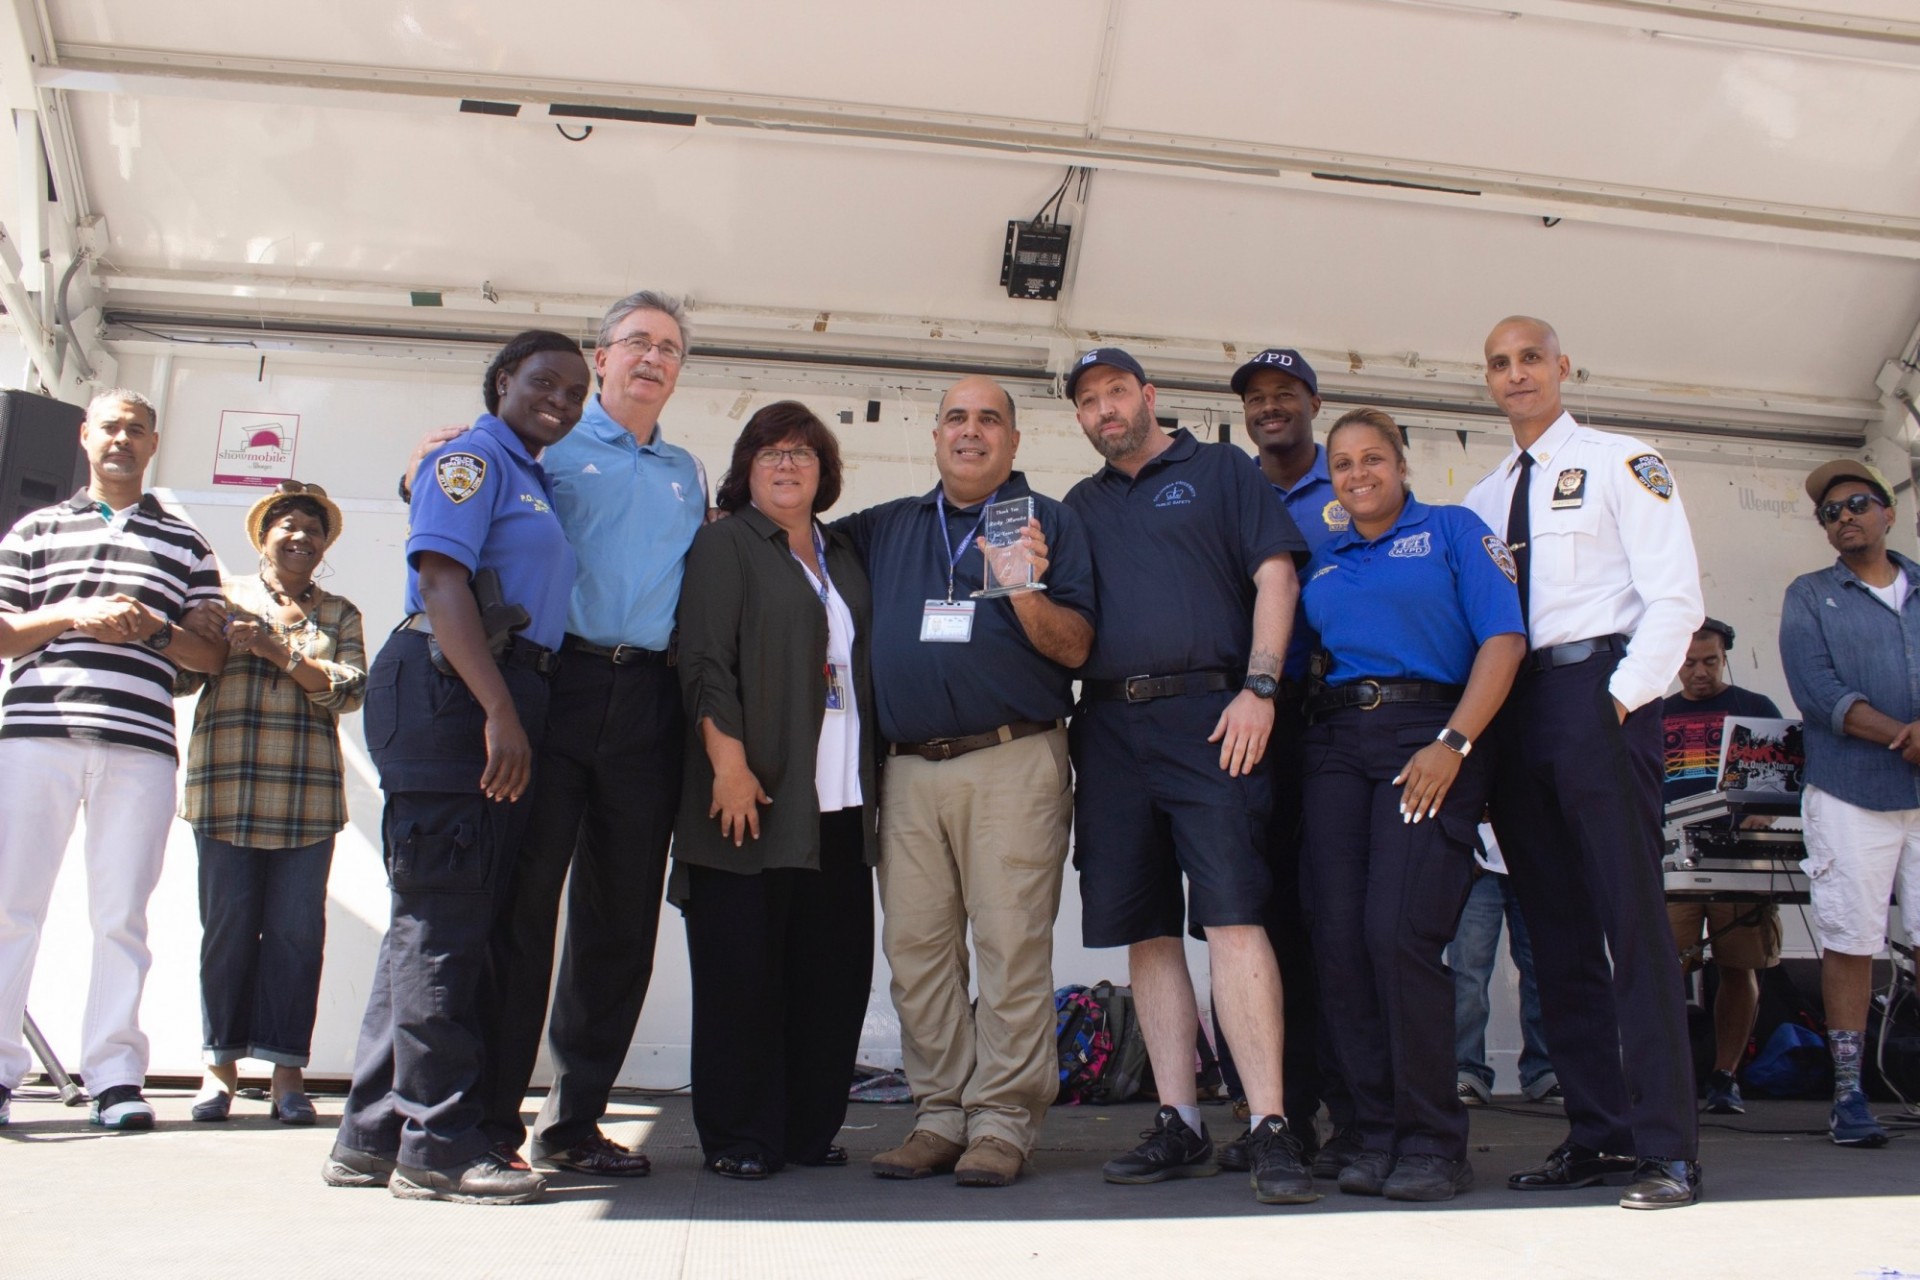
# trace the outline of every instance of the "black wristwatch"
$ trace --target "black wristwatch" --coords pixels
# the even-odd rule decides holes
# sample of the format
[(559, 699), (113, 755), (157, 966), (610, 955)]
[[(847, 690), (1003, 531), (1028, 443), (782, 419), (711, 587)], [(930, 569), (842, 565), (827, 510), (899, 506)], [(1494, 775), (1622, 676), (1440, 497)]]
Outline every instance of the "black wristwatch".
[(1272, 700), (1279, 691), (1279, 681), (1274, 675), (1262, 673), (1253, 673), (1248, 675), (1243, 685), (1243, 689), (1253, 692), (1257, 698)]
[(161, 627), (156, 632), (140, 641), (144, 646), (155, 652), (161, 652), (165, 650), (171, 645), (173, 638), (173, 628), (171, 623), (163, 620)]

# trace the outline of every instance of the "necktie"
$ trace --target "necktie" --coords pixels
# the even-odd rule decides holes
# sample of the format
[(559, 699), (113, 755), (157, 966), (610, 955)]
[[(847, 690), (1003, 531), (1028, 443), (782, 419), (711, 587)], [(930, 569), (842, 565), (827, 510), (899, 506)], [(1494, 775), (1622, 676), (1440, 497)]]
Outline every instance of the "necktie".
[(1518, 476), (1509, 511), (1506, 529), (1506, 541), (1514, 560), (1519, 598), (1523, 621), (1530, 623), (1529, 565), (1530, 561), (1530, 479), (1533, 460), (1529, 452), (1521, 451), (1518, 463)]

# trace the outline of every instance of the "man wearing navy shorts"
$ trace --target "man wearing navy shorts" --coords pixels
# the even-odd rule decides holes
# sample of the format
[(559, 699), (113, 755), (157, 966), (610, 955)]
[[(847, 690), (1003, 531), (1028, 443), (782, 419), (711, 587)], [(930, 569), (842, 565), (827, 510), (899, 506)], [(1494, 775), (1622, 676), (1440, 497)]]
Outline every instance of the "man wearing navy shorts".
[(1192, 1048), (1199, 1015), (1182, 939), (1189, 917), (1208, 940), (1215, 1000), (1237, 1058), (1251, 1113), (1245, 1148), (1256, 1198), (1265, 1203), (1302, 1203), (1316, 1198), (1300, 1143), (1284, 1119), (1281, 1094), (1282, 1000), (1280, 976), (1262, 921), (1272, 879), (1264, 852), (1272, 789), (1261, 762), (1274, 721), (1273, 702), (1298, 596), (1294, 559), (1307, 545), (1255, 464), (1239, 450), (1156, 429), (1153, 388), (1135, 358), (1118, 348), (1097, 348), (1078, 359), (1065, 384), (1081, 427), (1108, 464), (1067, 495), (1093, 546), (1098, 619), (1071, 737), (1077, 784), (1075, 820), (1086, 946), (1128, 946), (1132, 986), (1162, 1106), (1144, 1143), (1104, 1167), (1109, 1182), (1145, 1183), (1217, 1173), (1211, 1140), (1198, 1116)]

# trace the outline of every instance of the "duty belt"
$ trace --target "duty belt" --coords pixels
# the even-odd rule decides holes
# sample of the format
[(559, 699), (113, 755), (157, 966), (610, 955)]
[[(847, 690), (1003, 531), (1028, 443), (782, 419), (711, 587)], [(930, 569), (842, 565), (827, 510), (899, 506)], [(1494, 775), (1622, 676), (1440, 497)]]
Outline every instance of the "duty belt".
[(947, 760), (989, 747), (1048, 732), (1061, 727), (1065, 722), (1057, 719), (1047, 722), (1015, 721), (991, 731), (975, 735), (943, 739), (935, 739), (920, 743), (889, 743), (888, 756), (913, 755), (932, 762)]
[(1464, 686), (1420, 681), (1363, 679), (1322, 690), (1307, 699), (1305, 709), (1310, 720), (1334, 711), (1352, 708), (1370, 711), (1388, 703), (1456, 703), (1464, 692)]
[[(507, 641), (503, 649), (495, 655), (496, 664), (504, 668), (520, 668), (529, 669), (542, 676), (551, 676), (559, 664), (559, 656), (554, 650), (530, 641), (518, 635), (513, 635)], [(407, 615), (395, 629), (420, 632), (431, 638), (434, 633), (428, 615), (423, 612)]]
[(568, 634), (564, 637), (561, 650), (567, 653), (580, 653), (607, 660), (616, 666), (641, 665), (672, 665), (669, 650), (652, 650), (624, 643), (610, 648), (592, 643), (574, 634)]
[(1116, 680), (1089, 680), (1082, 683), (1082, 696), (1089, 700), (1120, 700), (1128, 702), (1141, 702), (1169, 696), (1191, 696), (1237, 688), (1242, 679), (1230, 672), (1209, 671), (1163, 676), (1140, 675)]
[(1582, 663), (1600, 654), (1617, 651), (1624, 652), (1630, 638), (1626, 635), (1614, 634), (1560, 644), (1530, 651), (1524, 663), (1524, 669), (1532, 672), (1545, 671)]

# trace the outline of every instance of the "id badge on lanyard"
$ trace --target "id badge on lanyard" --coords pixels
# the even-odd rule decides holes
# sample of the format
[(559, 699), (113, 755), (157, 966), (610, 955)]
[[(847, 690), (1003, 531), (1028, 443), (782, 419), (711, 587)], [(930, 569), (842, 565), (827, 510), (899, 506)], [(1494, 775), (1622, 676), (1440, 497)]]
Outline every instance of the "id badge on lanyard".
[(976, 602), (970, 599), (957, 601), (930, 599), (925, 602), (920, 637), (921, 642), (956, 643), (969, 643), (972, 633)]
[(844, 677), (844, 669), (838, 664), (829, 661), (824, 667), (825, 685), (825, 709), (829, 712), (843, 712), (846, 708)]

